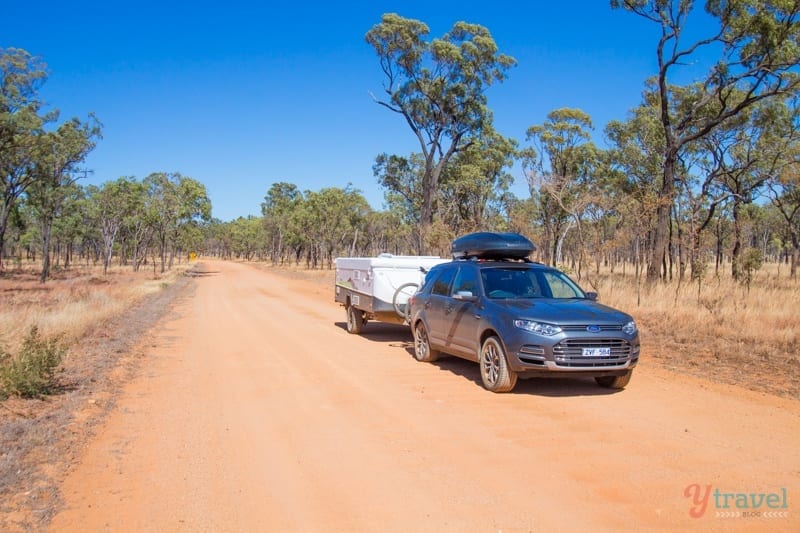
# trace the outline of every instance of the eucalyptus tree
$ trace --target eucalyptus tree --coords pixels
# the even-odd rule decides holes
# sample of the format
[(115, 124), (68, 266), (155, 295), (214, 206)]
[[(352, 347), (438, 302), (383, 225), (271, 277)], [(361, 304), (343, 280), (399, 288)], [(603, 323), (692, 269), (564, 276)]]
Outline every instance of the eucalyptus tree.
[(363, 227), (366, 219), (371, 210), (367, 201), (359, 191), (349, 185), (344, 188), (333, 187), (321, 189), (320, 191), (306, 191), (298, 213), (298, 223), (304, 230), (308, 238), (308, 263), (315, 268), (324, 262), (328, 268), (332, 268), (334, 254), (341, 253), (352, 248), (352, 244), (358, 237), (359, 228)]
[(421, 251), (425, 246), (421, 239), (422, 235), (414, 229), (421, 225), (421, 215), (423, 200), (422, 182), (425, 170), (424, 156), (416, 152), (407, 157), (383, 153), (377, 156), (373, 168), (373, 173), (384, 190), (384, 197), (388, 210), (406, 227), (412, 229), (410, 236), (414, 250)]
[(710, 137), (718, 139), (707, 148), (714, 156), (715, 165), (714, 176), (720, 189), (730, 198), (733, 227), (732, 268), (732, 277), (740, 281), (744, 273), (742, 269), (743, 245), (742, 210), (764, 193), (767, 182), (781, 174), (784, 168), (795, 165), (794, 155), (800, 151), (800, 130), (798, 126), (798, 111), (789, 108), (785, 102), (773, 99), (754, 106), (742, 113), (731, 125), (724, 124), (716, 131), (728, 133), (726, 137), (720, 138), (712, 133)]
[(0, 49), (0, 270), (3, 263), (4, 240), (10, 216), (20, 198), (35, 179), (33, 171), (36, 146), (44, 124), (52, 119), (52, 115), (40, 115), (42, 103), (38, 95), (38, 89), (46, 79), (46, 66), (40, 58), (32, 56), (24, 50), (14, 48)]
[(263, 223), (271, 241), (271, 259), (273, 263), (282, 262), (284, 257), (284, 248), (288, 245), (296, 244), (298, 236), (298, 230), (293, 223), (293, 214), (302, 198), (302, 194), (295, 184), (284, 182), (278, 182), (271, 185), (261, 205), (261, 209), (263, 217)]
[(34, 178), (27, 190), (28, 203), (33, 209), (41, 226), (42, 238), (42, 253), (43, 263), (40, 280), (43, 284), (50, 275), (50, 255), (51, 233), (54, 221), (60, 216), (71, 185), (82, 177), (79, 166), (95, 146), (101, 134), (101, 125), (92, 114), (84, 123), (74, 118), (62, 124), (54, 131), (45, 132), (39, 135), (36, 145), (34, 163), (32, 171)]
[(495, 82), (503, 81), (509, 68), (515, 64), (515, 59), (500, 52), (488, 29), (476, 24), (458, 22), (441, 38), (425, 41), (430, 29), (423, 22), (388, 12), (366, 35), (366, 41), (376, 50), (383, 74), (385, 99), (373, 98), (380, 105), (402, 116), (416, 137), (425, 161), (421, 184), (422, 198), (420, 218), (422, 236), (433, 222), (439, 179), (446, 165), (455, 154), (468, 148), (492, 122), (492, 116), (487, 106), (486, 89)]
[(604, 132), (609, 144), (609, 164), (622, 176), (620, 187), (625, 193), (627, 201), (618, 203), (617, 208), (623, 219), (623, 223), (630, 230), (632, 257), (637, 278), (646, 261), (644, 257), (649, 249), (649, 237), (655, 224), (655, 213), (664, 200), (660, 198), (657, 177), (662, 168), (663, 138), (663, 129), (659, 126), (658, 111), (652, 102), (647, 102), (647, 92), (645, 102), (630, 111), (626, 121), (610, 121), (605, 128)]
[(152, 173), (143, 180), (147, 190), (144, 215), (153, 227), (153, 234), (159, 249), (160, 271), (164, 272), (167, 268), (171, 269), (181, 227), (211, 220), (211, 204), (204, 185), (192, 178), (176, 173)]
[(507, 138), (492, 130), (487, 130), (482, 137), (478, 139), (469, 147), (455, 156), (449, 166), (445, 168), (441, 177), (441, 197), (437, 217), (449, 222), (449, 226), (454, 229), (456, 235), (474, 231), (493, 229), (498, 225), (500, 216), (503, 209), (502, 200), (514, 177), (507, 171), (514, 163), (518, 144), (515, 140)]
[[(127, 237), (125, 223), (133, 217), (140, 215), (144, 191), (143, 185), (132, 177), (123, 177), (103, 183), (100, 187), (92, 186), (88, 187), (91, 211), (91, 216), (100, 233), (103, 249), (103, 273), (106, 274), (111, 262), (114, 247), (118, 237), (122, 236), (123, 240)], [(125, 248), (121, 247), (121, 255)]]
[(593, 172), (598, 162), (598, 150), (590, 140), (593, 126), (589, 115), (578, 109), (561, 108), (551, 111), (543, 124), (531, 126), (527, 131), (527, 140), (532, 141), (532, 146), (522, 150), (523, 166), (532, 196), (537, 204), (538, 218), (545, 229), (550, 253), (548, 259), (551, 264), (558, 264), (562, 258), (562, 245), (570, 229), (579, 225), (584, 211), (590, 203), (596, 200), (593, 187)]
[(56, 268), (62, 265), (64, 269), (69, 269), (73, 261), (75, 248), (79, 246), (79, 252), (83, 252), (81, 248), (90, 244), (95, 235), (93, 233), (94, 228), (88, 221), (86, 190), (76, 182), (66, 187), (59, 216), (54, 219), (51, 234), (51, 248), (54, 255), (54, 264)]
[(230, 259), (232, 256), (232, 237), (230, 227), (231, 222), (224, 222), (218, 218), (213, 218), (210, 222), (202, 227), (204, 242), (204, 253), (211, 256), (223, 259)]
[(155, 230), (157, 213), (155, 209), (156, 199), (154, 195), (155, 191), (151, 183), (146, 180), (139, 181), (133, 180), (130, 185), (126, 201), (130, 204), (123, 215), (119, 238), (120, 244), (120, 254), (119, 261), (120, 265), (126, 265), (129, 257), (130, 258), (132, 270), (137, 273), (142, 265), (146, 262), (148, 250), (152, 244), (153, 237)]
[[(682, 150), (688, 145), (704, 137), (723, 123), (761, 101), (795, 91), (798, 85), (797, 66), (800, 61), (798, 50), (800, 3), (781, 0), (734, 0), (724, 1), (708, 0), (705, 4), (705, 12), (716, 20), (716, 25), (706, 36), (687, 43), (683, 38), (690, 33), (684, 31), (694, 7), (692, 0), (611, 0), (612, 7), (625, 9), (659, 26), (659, 34), (656, 46), (657, 70), (655, 81), (657, 89), (660, 125), (664, 136), (663, 168), (661, 172), (660, 194), (669, 201), (657, 207), (654, 239), (647, 272), (648, 281), (653, 282), (660, 278), (667, 251), (671, 204), (676, 192), (676, 175)], [(719, 58), (696, 83), (702, 90), (690, 105), (677, 101), (668, 79), (681, 68), (696, 63), (702, 55), (719, 53)]]
[(231, 244), (232, 252), (235, 257), (250, 261), (256, 257), (262, 255), (266, 247), (265, 232), (264, 224), (260, 217), (249, 216), (247, 217), (240, 217), (234, 220), (229, 223), (230, 229)]
[(391, 208), (380, 211), (372, 211), (367, 215), (365, 229), (362, 235), (361, 247), (349, 255), (377, 256), (381, 253), (391, 253), (400, 255), (409, 253), (416, 248), (412, 243), (412, 226), (404, 221), (400, 213)]
[[(770, 197), (773, 205), (777, 208), (784, 222), (784, 231), (787, 236), (792, 248), (791, 252), (790, 275), (793, 279), (797, 279), (797, 270), (800, 263), (800, 165), (795, 164), (784, 168), (781, 173), (768, 183)], [(800, 158), (800, 153), (795, 155)]]

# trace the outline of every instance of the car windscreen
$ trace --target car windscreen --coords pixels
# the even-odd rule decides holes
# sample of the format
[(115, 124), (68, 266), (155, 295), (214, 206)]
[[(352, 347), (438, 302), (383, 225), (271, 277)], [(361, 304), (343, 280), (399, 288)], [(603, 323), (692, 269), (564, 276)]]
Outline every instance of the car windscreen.
[(514, 267), (503, 267), (485, 268), (481, 270), (481, 275), (485, 292), (488, 297), (494, 299), (549, 298), (565, 299), (574, 298), (584, 298), (585, 294), (568, 276), (556, 270), (550, 270)]

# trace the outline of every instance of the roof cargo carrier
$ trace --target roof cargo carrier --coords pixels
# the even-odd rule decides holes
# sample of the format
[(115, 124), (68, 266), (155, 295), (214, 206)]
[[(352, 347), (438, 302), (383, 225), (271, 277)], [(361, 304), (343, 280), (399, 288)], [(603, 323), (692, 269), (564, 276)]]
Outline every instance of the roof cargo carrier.
[(526, 259), (536, 249), (534, 244), (529, 239), (517, 233), (478, 232), (465, 235), (456, 239), (452, 243), (452, 254), (455, 259), (473, 258), (482, 259)]

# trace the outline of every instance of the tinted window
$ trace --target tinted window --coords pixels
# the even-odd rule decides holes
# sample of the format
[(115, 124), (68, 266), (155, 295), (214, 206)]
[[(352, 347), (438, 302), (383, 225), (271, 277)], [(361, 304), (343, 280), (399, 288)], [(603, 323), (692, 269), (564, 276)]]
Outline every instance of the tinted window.
[(552, 298), (584, 298), (583, 291), (565, 275), (559, 272), (553, 271), (548, 271), (543, 273), (543, 278), (549, 289)]
[(496, 299), (519, 298), (534, 298), (546, 296), (546, 292), (540, 287), (540, 282), (536, 275), (536, 272), (530, 269), (509, 267), (510, 268), (496, 268), (484, 269), (481, 273), (484, 284), (484, 288), (488, 297)]
[(475, 269), (470, 267), (462, 266), (459, 269), (454, 281), (451, 294), (454, 295), (460, 292), (469, 292), (473, 295), (477, 295), (479, 290), (478, 278)]
[(431, 292), (432, 294), (443, 295), (449, 295), (449, 288), (453, 279), (456, 270), (453, 268), (442, 269), (441, 274), (434, 280)]
[(435, 279), (437, 278), (441, 271), (441, 269), (431, 269), (425, 274), (422, 285), (419, 289), (419, 293), (428, 292), (432, 285)]
[(498, 267), (482, 269), (481, 274), (486, 294), (489, 298), (497, 299), (544, 298), (584, 298), (584, 293), (573, 281), (564, 274), (558, 271), (543, 270), (536, 268)]

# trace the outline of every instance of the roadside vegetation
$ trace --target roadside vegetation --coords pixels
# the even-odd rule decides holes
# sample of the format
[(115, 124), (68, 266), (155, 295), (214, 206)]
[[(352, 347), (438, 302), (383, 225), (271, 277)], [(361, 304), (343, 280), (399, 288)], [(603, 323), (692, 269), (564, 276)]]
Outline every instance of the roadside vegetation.
[[(546, 117), (532, 117), (522, 142), (496, 130), (487, 91), (497, 94), (518, 63), (500, 49), (487, 27), (457, 21), (447, 33), (433, 38), (426, 23), (387, 12), (363, 37), (376, 54), (374, 104), (393, 114), (419, 143), (419, 152), (376, 154), (373, 169), (376, 185), (384, 189), (384, 209), (374, 209), (352, 185), (305, 191), (290, 180), (267, 184), (260, 215), (226, 221), (211, 218), (211, 204), (203, 184), (179, 173), (154, 172), (146, 177), (110, 177), (100, 185), (82, 185), (86, 157), (102, 138), (100, 116), (58, 122), (58, 112), (48, 109), (38, 94), (48, 72), (43, 60), (17, 48), (0, 49), (0, 281), (14, 285), (0, 296), (0, 341), (7, 353), (16, 354), (32, 325), (45, 339), (62, 334), (66, 343), (93, 324), (93, 309), (124, 308), (130, 296), (112, 297), (107, 289), (117, 273), (164, 275), (191, 254), (313, 269), (332, 269), (336, 256), (374, 256), (380, 253), (448, 255), (453, 238), (474, 231), (515, 231), (525, 234), (539, 247), (532, 259), (567, 270), (582, 286), (600, 291), (609, 302), (640, 317), (658, 343), (694, 364), (699, 353), (731, 363), (731, 371), (777, 360), (776, 371), (797, 375), (797, 268), (800, 261), (800, 42), (800, 6), (784, 2), (739, 0), (702, 6), (686, 1), (611, 1), (609, 6), (633, 25), (649, 25), (652, 31), (653, 77), (643, 81), (642, 100), (632, 102), (628, 115), (598, 126), (586, 112), (556, 101)], [(510, 183), (521, 176), (530, 194), (520, 198), (510, 192)], [(710, 20), (695, 32), (683, 31), (698, 15)]]
[(32, 263), (5, 273), (0, 279), (0, 298), (3, 304), (0, 308), (0, 400), (13, 396), (24, 398), (37, 398), (61, 388), (58, 371), (62, 364), (72, 365), (80, 364), (81, 353), (68, 353), (71, 347), (85, 338), (105, 339), (109, 334), (106, 328), (109, 321), (131, 309), (145, 297), (158, 293), (184, 273), (189, 265), (184, 262), (168, 273), (154, 277), (149, 270), (134, 272), (127, 268), (114, 267), (103, 274), (103, 267), (74, 267), (68, 271), (58, 271), (48, 284), (42, 285), (38, 280), (40, 264)]
[(54, 385), (53, 377), (57, 368), (61, 363), (65, 348), (56, 337), (45, 339), (41, 338), (37, 326), (32, 326), (23, 340), (20, 350), (15, 354), (7, 353), (0, 347), (0, 399), (5, 399), (11, 395), (16, 395), (26, 398), (35, 398), (49, 393)]

